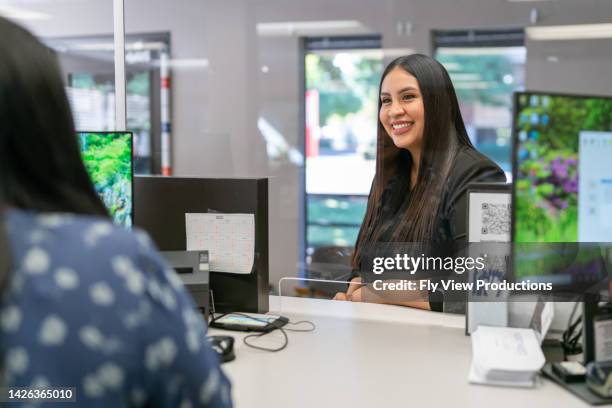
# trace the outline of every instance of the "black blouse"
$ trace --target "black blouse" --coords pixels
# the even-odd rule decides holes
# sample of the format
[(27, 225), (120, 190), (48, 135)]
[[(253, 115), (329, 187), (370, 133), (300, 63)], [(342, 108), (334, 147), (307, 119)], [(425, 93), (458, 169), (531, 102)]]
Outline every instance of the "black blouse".
[[(491, 160), (473, 148), (462, 146), (456, 155), (447, 180), (437, 180), (441, 183), (445, 183), (442, 200), (434, 224), (432, 239), (433, 243), (446, 242), (467, 242), (467, 191), (469, 184), (477, 182), (506, 182), (505, 173)], [(398, 178), (394, 177), (388, 183), (382, 195), (382, 220), (384, 224), (380, 242), (386, 242), (390, 240), (393, 228), (404, 209), (409, 203), (411, 195), (408, 187), (403, 202), (398, 206), (392, 204), (391, 199), (395, 188), (401, 188)], [(431, 310), (442, 311), (443, 307), (443, 293), (430, 293), (429, 299)], [(463, 309), (463, 305), (454, 305), (449, 308), (459, 312)]]
[[(477, 182), (505, 182), (506, 178), (504, 173), (496, 164), (473, 148), (461, 147), (456, 156), (443, 191), (443, 196), (434, 225), (432, 242), (457, 242), (465, 241), (467, 237), (466, 215), (467, 211), (467, 191), (469, 184)], [(397, 218), (403, 211), (410, 201), (411, 193), (409, 189), (407, 190), (402, 205), (393, 210), (391, 203), (391, 198), (394, 189), (399, 187), (398, 179), (394, 177), (388, 183), (382, 195), (382, 221), (385, 225), (380, 241), (385, 243), (390, 239), (393, 227), (397, 222)], [(444, 183), (443, 179), (437, 182)]]

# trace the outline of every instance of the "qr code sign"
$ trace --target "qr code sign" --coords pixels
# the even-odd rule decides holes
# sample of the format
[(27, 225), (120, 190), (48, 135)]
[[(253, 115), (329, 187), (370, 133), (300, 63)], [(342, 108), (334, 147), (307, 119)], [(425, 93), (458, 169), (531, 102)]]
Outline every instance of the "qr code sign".
[(482, 227), (481, 231), (483, 235), (501, 235), (510, 233), (510, 204), (502, 204), (482, 203), (481, 222)]

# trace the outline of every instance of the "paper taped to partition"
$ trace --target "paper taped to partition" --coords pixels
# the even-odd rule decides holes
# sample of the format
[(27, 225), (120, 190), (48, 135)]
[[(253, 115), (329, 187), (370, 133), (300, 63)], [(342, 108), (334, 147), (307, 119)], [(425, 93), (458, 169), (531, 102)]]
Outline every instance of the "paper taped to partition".
[(255, 247), (255, 227), (254, 214), (191, 213), (185, 213), (187, 250), (208, 250), (210, 257), (210, 270), (214, 272), (223, 272), (241, 274), (250, 274), (253, 267)]

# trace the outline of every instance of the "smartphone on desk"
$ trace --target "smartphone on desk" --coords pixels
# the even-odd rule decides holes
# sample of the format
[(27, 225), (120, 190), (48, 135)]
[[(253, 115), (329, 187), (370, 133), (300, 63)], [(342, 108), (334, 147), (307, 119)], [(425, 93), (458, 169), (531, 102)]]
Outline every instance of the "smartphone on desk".
[(229, 313), (214, 319), (210, 324), (210, 327), (227, 330), (242, 331), (247, 331), (268, 332), (279, 328), (288, 323), (289, 319), (285, 317), (276, 315), (255, 314), (237, 313)]

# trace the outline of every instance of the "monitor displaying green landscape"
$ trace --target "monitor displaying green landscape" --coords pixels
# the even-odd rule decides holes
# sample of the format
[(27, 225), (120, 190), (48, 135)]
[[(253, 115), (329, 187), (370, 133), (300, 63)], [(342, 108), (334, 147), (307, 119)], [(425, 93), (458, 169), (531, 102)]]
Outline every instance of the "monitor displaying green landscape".
[(97, 192), (99, 194), (116, 224), (129, 228), (132, 224), (132, 188), (133, 174), (132, 133), (128, 132), (80, 132), (78, 135), (82, 157), (86, 168), (91, 178)]

